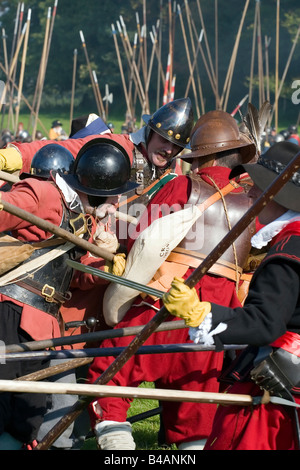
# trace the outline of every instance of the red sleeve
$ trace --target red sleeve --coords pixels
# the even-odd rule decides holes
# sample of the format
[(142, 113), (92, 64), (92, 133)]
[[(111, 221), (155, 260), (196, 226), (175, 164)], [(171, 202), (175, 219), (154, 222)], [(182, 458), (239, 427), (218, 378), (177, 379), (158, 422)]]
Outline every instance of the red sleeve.
[[(107, 280), (97, 276), (77, 270), (74, 270), (71, 286), (73, 288), (78, 288), (81, 290), (88, 290), (97, 285), (105, 285), (109, 283)], [(104, 259), (94, 256), (88, 252), (82, 256), (79, 261), (83, 265), (92, 267), (103, 271), (106, 263)], [(93, 236), (95, 232), (96, 228), (96, 222), (94, 218), (90, 217), (91, 225), (89, 228), (90, 230), (90, 237), (88, 241), (93, 244)]]
[(134, 241), (137, 237), (139, 233), (149, 226), (153, 221), (172, 212), (182, 209), (187, 202), (191, 191), (191, 180), (186, 176), (183, 175), (173, 179), (163, 186), (153, 198), (147, 207), (140, 220), (132, 237), (128, 241), (128, 250), (129, 252)]

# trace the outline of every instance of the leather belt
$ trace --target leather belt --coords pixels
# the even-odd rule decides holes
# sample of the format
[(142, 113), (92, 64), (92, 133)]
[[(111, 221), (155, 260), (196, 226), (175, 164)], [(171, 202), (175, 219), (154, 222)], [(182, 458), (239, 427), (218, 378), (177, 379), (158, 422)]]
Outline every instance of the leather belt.
[(48, 302), (54, 302), (62, 304), (63, 303), (71, 298), (71, 294), (69, 292), (66, 296), (56, 291), (54, 287), (47, 284), (45, 284), (42, 286), (38, 283), (32, 280), (27, 278), (26, 280), (20, 281), (16, 281), (15, 284), (28, 290), (33, 293), (42, 297)]

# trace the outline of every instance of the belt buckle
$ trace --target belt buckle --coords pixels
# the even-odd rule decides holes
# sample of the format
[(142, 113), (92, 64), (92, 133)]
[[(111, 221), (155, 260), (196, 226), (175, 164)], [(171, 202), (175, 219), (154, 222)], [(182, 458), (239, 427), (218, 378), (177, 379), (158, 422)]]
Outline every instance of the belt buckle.
[(55, 288), (46, 284), (43, 287), (41, 292), (42, 294), (45, 298), (46, 302), (50, 302), (49, 303), (55, 302), (54, 297), (53, 299), (55, 292)]

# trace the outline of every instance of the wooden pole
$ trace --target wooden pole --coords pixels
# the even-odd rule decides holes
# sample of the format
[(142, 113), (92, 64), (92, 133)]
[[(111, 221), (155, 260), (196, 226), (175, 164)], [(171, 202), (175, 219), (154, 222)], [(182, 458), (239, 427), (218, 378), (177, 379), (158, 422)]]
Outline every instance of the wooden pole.
[(1, 170), (0, 171), (0, 179), (3, 181), (9, 182), (12, 183), (12, 184), (17, 182), (20, 181), (19, 177), (13, 174), (11, 174), (5, 171)]
[(132, 55), (130, 69), (130, 73), (128, 89), (128, 93), (129, 101), (132, 112), (132, 117), (136, 116), (135, 115), (135, 106), (133, 98), (133, 84), (135, 84), (135, 89), (139, 97), (141, 105), (142, 105), (141, 93), (140, 92), (135, 75), (134, 64), (135, 62), (137, 49), (138, 33), (135, 33), (134, 38), (132, 51)]
[(95, 70), (92, 71), (93, 75), (93, 81), (94, 79), (95, 88), (99, 103), (100, 104), (101, 114), (102, 119), (106, 122), (106, 117), (103, 102), (102, 97), (99, 86), (97, 75)]
[(117, 56), (121, 77), (125, 99), (127, 107), (127, 110), (131, 117), (131, 111), (129, 99), (123, 69), (122, 63), (119, 50), (116, 34), (116, 31), (113, 24), (111, 26)]
[[(47, 359), (49, 360), (78, 358), (97, 357), (115, 357), (125, 351), (126, 346), (122, 346), (120, 347), (101, 347), (78, 349), (71, 349), (59, 351), (50, 350), (44, 351), (25, 351), (13, 353), (0, 353), (0, 361), (10, 362), (21, 361), (31, 361)], [(207, 346), (190, 343), (184, 343), (182, 344), (162, 344), (145, 346), (141, 346), (135, 353), (137, 355), (162, 354), (187, 353), (191, 352), (216, 351), (216, 346)], [(246, 346), (237, 345), (233, 345), (229, 348), (233, 350), (241, 349), (245, 349)], [(225, 349), (228, 350), (229, 346)]]
[(198, 102), (198, 98), (196, 89), (195, 82), (192, 71), (192, 67), (187, 40), (185, 32), (185, 29), (181, 12), (181, 9), (179, 5), (177, 5), (178, 12), (180, 20), (183, 35), (186, 52), (188, 63), (190, 75), (192, 78), (192, 86), (194, 94), (195, 104), (196, 110), (196, 114), (199, 119), (200, 115), (200, 112)]
[[(22, 94), (22, 98), (25, 104), (26, 104), (28, 108), (31, 112), (34, 117), (36, 115), (34, 110), (28, 101), (26, 97)], [(8, 81), (11, 80), (8, 75), (6, 70), (2, 63), (0, 61), (0, 67), (2, 71), (6, 74), (6, 77)], [(39, 123), (46, 133), (48, 132), (44, 125), (40, 120), (41, 119), (37, 118)], [(18, 92), (18, 88), (16, 84), (14, 83), (13, 85)]]
[(136, 55), (137, 41), (138, 34), (135, 32), (133, 45), (132, 47), (127, 33), (126, 26), (122, 16), (120, 16), (120, 20), (122, 27), (122, 29), (117, 20), (117, 24), (119, 32), (124, 48), (128, 63), (129, 69), (128, 95), (128, 100), (130, 104), (131, 114), (132, 119), (135, 114), (133, 101), (132, 97), (133, 85), (134, 82), (140, 98), (140, 92), (138, 88), (135, 74), (134, 65)]
[[(22, 343), (6, 345), (5, 348), (5, 353), (15, 353), (29, 351), (37, 351), (48, 348), (56, 348), (60, 346), (73, 345), (77, 343), (92, 343), (98, 341), (102, 341), (105, 339), (133, 336), (139, 333), (146, 326), (144, 325), (130, 327), (109, 329), (109, 330), (91, 332), (82, 334), (74, 335), (35, 341), (30, 341)], [(163, 322), (157, 329), (156, 332), (169, 331), (187, 328), (184, 320), (178, 320), (174, 321)]]
[(152, 48), (149, 66), (147, 80), (145, 88), (145, 95), (148, 96), (150, 83), (152, 72), (153, 63), (155, 51), (155, 47), (156, 35), (154, 38), (152, 31), (151, 33), (151, 30), (149, 34), (152, 42)]
[(206, 47), (208, 58), (208, 62), (210, 66), (211, 75), (212, 75), (214, 83), (216, 83), (216, 79), (215, 72), (213, 65), (210, 49), (207, 36), (206, 30), (203, 18), (203, 16), (200, 4), (200, 0), (197, 0), (197, 6), (200, 19), (201, 23), (201, 28), (202, 26), (204, 36), (204, 40)]
[(44, 42), (41, 61), (41, 72), (39, 78), (38, 88), (38, 92), (37, 105), (35, 111), (35, 116), (32, 133), (32, 137), (34, 140), (36, 132), (37, 128), (37, 118), (39, 114), (39, 112), (42, 96), (44, 82), (45, 78), (46, 68), (46, 63), (48, 44), (50, 27), (51, 15), (51, 9), (49, 6), (48, 11), (45, 32)]
[[(144, 39), (143, 44), (144, 48), (143, 53), (143, 59), (144, 59), (143, 63), (144, 83), (145, 85), (147, 82), (148, 71), (147, 48), (147, 4), (146, 0), (143, 0), (143, 19)], [(145, 95), (145, 110), (148, 114), (149, 112), (149, 105), (146, 93)]]
[(270, 97), (269, 74), (269, 45), (271, 40), (272, 39), (266, 36), (265, 37), (265, 55), (266, 73), (266, 98), (269, 103), (270, 101)]
[(238, 32), (234, 47), (233, 54), (232, 53), (231, 63), (229, 68), (227, 77), (228, 77), (225, 83), (227, 85), (226, 96), (224, 101), (224, 105), (222, 100), (221, 101), (221, 105), (222, 103), (223, 105), (223, 110), (226, 111), (229, 97), (230, 91), (233, 75), (236, 59), (239, 45), (241, 34), (245, 18), (249, 3), (250, 0), (246, 0)]
[(157, 47), (157, 43), (155, 44), (155, 48), (158, 66), (157, 77), (157, 82), (156, 101), (156, 109), (160, 108), (159, 107), (160, 101), (160, 96), (161, 78), (162, 80), (162, 84), (164, 84), (165, 79), (162, 67), (161, 55), (162, 41), (162, 0), (160, 0), (160, 10), (158, 23), (157, 25), (159, 33), (158, 38), (158, 49)]
[[(127, 90), (128, 101), (130, 109), (130, 113), (131, 119), (134, 115), (133, 110), (134, 106), (132, 100), (132, 79), (136, 85), (136, 89), (140, 99), (141, 99), (140, 89), (138, 87), (134, 66), (135, 62), (133, 55), (133, 50), (131, 46), (130, 41), (125, 39), (126, 31), (125, 25), (124, 23), (125, 32), (125, 36), (124, 34), (121, 25), (119, 21), (116, 22), (121, 40), (125, 53), (130, 71), (129, 74), (129, 84)], [(141, 105), (144, 106), (144, 102), (141, 101)], [(125, 77), (124, 82), (125, 84)]]
[(54, 0), (54, 4), (52, 12), (52, 16), (50, 25), (49, 30), (48, 40), (47, 47), (45, 62), (45, 66), (47, 66), (49, 56), (51, 45), (53, 33), (54, 26), (57, 10), (58, 0)]
[[(218, 92), (216, 88), (216, 84), (214, 79), (209, 68), (204, 52), (202, 46), (202, 40), (204, 33), (202, 28), (198, 40), (198, 45), (201, 55), (211, 86), (213, 92), (217, 101), (219, 102), (219, 96)], [(195, 36), (197, 34), (195, 26), (193, 19), (192, 22)]]
[(218, 35), (218, 0), (215, 0), (215, 77), (216, 97), (216, 109), (220, 109), (219, 98), (219, 57), (218, 40), (219, 42)]
[(16, 43), (17, 41), (18, 27), (20, 14), (21, 2), (19, 2), (17, 8), (17, 10), (15, 20), (15, 24), (14, 28), (13, 39), (11, 49), (10, 64), (12, 62), (15, 50)]
[(263, 61), (262, 46), (261, 25), (260, 5), (260, 1), (257, 2), (258, 8), (258, 13), (257, 32), (257, 36), (258, 58), (258, 65), (259, 87), (259, 110), (265, 101), (264, 79)]
[(21, 46), (24, 38), (27, 26), (27, 24), (25, 23), (16, 48), (15, 54), (14, 56), (8, 72), (7, 80), (1, 97), (0, 106), (0, 112), (2, 108), (2, 104), (4, 103), (6, 95), (8, 84), (12, 79), (13, 72), (16, 65), (16, 63)]
[(81, 32), (79, 32), (86, 61), (90, 78), (91, 83), (95, 99), (97, 107), (98, 113), (101, 116), (102, 113), (101, 108), (96, 89), (93, 77), (92, 70), (88, 54), (85, 39), (82, 30), (79, 31)]
[[(283, 74), (281, 78), (279, 87), (277, 92), (276, 99), (278, 102), (281, 92), (287, 73), (293, 54), (299, 38), (300, 30), (300, 26), (299, 26), (295, 37), (293, 43), (290, 53), (288, 57), (287, 61)], [(270, 119), (272, 120), (273, 115), (274, 111), (274, 108), (273, 108)]]
[[(197, 48), (197, 53), (196, 51), (194, 42), (193, 38), (191, 17), (191, 13), (188, 2), (189, 1), (185, 0), (186, 13), (191, 42), (194, 59), (193, 66), (192, 64), (191, 73), (193, 77), (194, 75), (194, 71), (196, 68), (196, 76), (198, 85), (200, 104), (201, 102), (202, 115), (205, 111), (204, 106), (204, 101), (200, 75), (196, 59), (199, 48)], [(198, 45), (199, 47), (199, 43), (198, 41)]]
[[(5, 68), (4, 73), (5, 71), (6, 76), (8, 76), (8, 72), (9, 68), (8, 63), (7, 49), (6, 38), (5, 30), (6, 29), (2, 28), (2, 38), (3, 44), (4, 62)], [(4, 116), (5, 114), (6, 105), (5, 102), (2, 110), (1, 125), (1, 129), (3, 129)], [(10, 86), (10, 83), (7, 85)]]
[(168, 0), (168, 8), (169, 28), (169, 59), (170, 57), (169, 64), (169, 71), (168, 92), (168, 96), (170, 97), (172, 78), (173, 80), (173, 56), (174, 52), (173, 43), (173, 33), (172, 35), (173, 29), (173, 25), (172, 4), (172, 0)]
[(164, 89), (163, 98), (163, 103), (161, 104), (165, 105), (168, 102), (169, 98), (169, 88), (170, 70), (170, 63), (171, 57), (170, 59), (170, 54), (168, 54), (167, 67), (166, 72)]
[[(13, 118), (14, 112), (13, 108), (14, 92), (14, 88), (13, 86), (10, 90), (9, 105), (8, 128), (10, 124), (10, 118), (12, 121), (12, 127), (14, 130), (14, 116)], [(17, 33), (17, 37), (16, 35), (17, 42), (19, 41), (22, 29), (23, 20), (24, 12), (24, 2), (22, 2), (21, 5), (18, 24)], [(17, 65), (16, 65), (13, 71), (12, 75), (12, 79), (13, 85), (15, 82), (16, 75), (17, 69)]]
[(7, 212), (40, 228), (47, 232), (49, 232), (70, 242), (93, 254), (98, 257), (111, 261), (113, 262), (114, 254), (91, 243), (90, 243), (82, 238), (80, 238), (72, 233), (65, 230), (48, 221), (41, 218), (7, 202), (3, 200), (0, 203), (0, 207)]
[(278, 87), (279, 65), (279, 40), (280, 18), (280, 0), (277, 0), (276, 11), (276, 53), (275, 74), (275, 96), (274, 107), (273, 107), (275, 114), (275, 124), (276, 134), (278, 131), (278, 101), (279, 97), (278, 92)]
[[(15, 46), (17, 38), (17, 34), (19, 18), (21, 3), (18, 3), (16, 15), (15, 20), (14, 30), (12, 44), (11, 48), (10, 65), (12, 61), (15, 49)], [(2, 32), (3, 45), (4, 55), (4, 61), (6, 72), (7, 75), (9, 71), (9, 69), (6, 40), (5, 30), (3, 27)], [(2, 109), (2, 123), (1, 128), (3, 127), (4, 113), (5, 115), (6, 107), (6, 103), (4, 103), (4, 105)], [(7, 126), (9, 129), (10, 121), (10, 108), (9, 106), (9, 110), (7, 122)], [(10, 90), (10, 84), (8, 84), (8, 90)]]

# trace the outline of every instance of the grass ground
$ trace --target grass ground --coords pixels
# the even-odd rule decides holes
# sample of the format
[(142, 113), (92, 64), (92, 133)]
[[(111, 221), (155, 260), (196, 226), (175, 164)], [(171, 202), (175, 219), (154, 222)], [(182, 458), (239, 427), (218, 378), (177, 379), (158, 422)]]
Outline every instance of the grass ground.
[[(47, 113), (43, 112), (39, 113), (39, 120), (37, 124), (37, 129), (39, 130), (47, 137), (53, 121), (57, 119), (61, 120), (65, 132), (69, 135), (71, 127), (70, 118), (70, 113), (66, 111), (64, 112), (60, 112), (56, 114), (52, 111)], [(25, 128), (31, 133), (33, 126), (34, 121), (30, 114), (30, 110), (25, 112), (21, 112), (19, 116), (19, 122), (23, 122)], [(108, 122), (112, 122), (115, 128), (114, 133), (121, 133), (121, 127), (124, 121), (124, 116), (120, 115), (112, 114), (108, 116)], [(12, 131), (15, 126), (14, 122), (10, 119), (9, 124), (7, 121), (8, 115), (6, 114), (3, 121), (2, 128), (9, 127)], [(74, 118), (90, 113), (79, 110), (74, 110), (73, 117)], [(287, 128), (289, 124), (282, 123), (278, 128), (278, 132), (283, 129)], [(90, 112), (95, 112), (95, 110), (91, 110)]]

